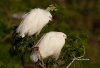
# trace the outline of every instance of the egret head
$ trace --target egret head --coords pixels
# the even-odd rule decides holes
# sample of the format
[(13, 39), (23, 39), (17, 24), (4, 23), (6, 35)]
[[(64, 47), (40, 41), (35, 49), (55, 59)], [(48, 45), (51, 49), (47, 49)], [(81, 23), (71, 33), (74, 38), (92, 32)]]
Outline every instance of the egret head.
[(65, 34), (63, 34), (63, 36), (66, 40), (67, 39), (67, 35)]
[(52, 16), (50, 12), (47, 13), (47, 14), (49, 21), (52, 21)]
[(57, 32), (59, 33), (57, 37), (64, 38), (62, 39), (67, 39), (67, 35), (66, 34), (62, 32)]
[(50, 21), (52, 21), (52, 15), (50, 15), (49, 18)]

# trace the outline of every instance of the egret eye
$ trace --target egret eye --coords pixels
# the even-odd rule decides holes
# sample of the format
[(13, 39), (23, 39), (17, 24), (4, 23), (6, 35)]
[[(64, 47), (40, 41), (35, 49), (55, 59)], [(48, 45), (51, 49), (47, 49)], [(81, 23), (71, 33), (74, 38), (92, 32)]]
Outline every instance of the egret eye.
[(64, 35), (62, 36), (66, 39), (67, 38), (66, 35)]

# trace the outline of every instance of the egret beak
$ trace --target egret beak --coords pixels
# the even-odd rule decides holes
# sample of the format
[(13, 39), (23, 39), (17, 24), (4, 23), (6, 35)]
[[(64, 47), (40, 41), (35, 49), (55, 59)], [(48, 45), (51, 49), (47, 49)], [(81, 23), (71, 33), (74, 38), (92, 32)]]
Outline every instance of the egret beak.
[(68, 39), (66, 35), (65, 39)]
[(70, 39), (69, 35), (67, 35), (66, 39)]

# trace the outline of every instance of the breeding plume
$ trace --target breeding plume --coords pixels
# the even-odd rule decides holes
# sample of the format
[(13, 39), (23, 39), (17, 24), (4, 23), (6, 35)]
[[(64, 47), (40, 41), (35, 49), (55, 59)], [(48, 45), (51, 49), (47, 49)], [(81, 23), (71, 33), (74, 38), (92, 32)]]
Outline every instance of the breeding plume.
[(19, 36), (23, 37), (21, 38), (25, 37), (25, 35), (30, 36), (34, 34), (37, 34), (38, 35), (42, 29), (49, 21), (50, 20), (52, 20), (52, 16), (49, 11), (38, 8), (34, 9), (32, 9), (29, 13), (25, 14), (25, 15), (22, 21), (18, 27), (16, 31), (17, 34), (18, 32)]
[(35, 46), (36, 47), (34, 48), (39, 47), (39, 50), (34, 49), (31, 54), (30, 57), (31, 60), (35, 62), (37, 62), (40, 58), (41, 60), (41, 55), (43, 59), (44, 58), (45, 58), (52, 55), (54, 56), (55, 60), (57, 60), (59, 56), (61, 50), (65, 43), (65, 39), (67, 38), (66, 34), (65, 34), (61, 32), (51, 32), (47, 33), (44, 35), (42, 37), (39, 41)]

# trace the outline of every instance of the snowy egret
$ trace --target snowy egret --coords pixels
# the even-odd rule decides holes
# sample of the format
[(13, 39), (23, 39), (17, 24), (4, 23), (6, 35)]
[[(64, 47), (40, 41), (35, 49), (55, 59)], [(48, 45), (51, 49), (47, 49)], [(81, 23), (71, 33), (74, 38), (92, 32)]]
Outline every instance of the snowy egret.
[(37, 44), (36, 44), (34, 48), (33, 46), (33, 50), (30, 56), (30, 59), (34, 62), (38, 62), (36, 61), (41, 60), (41, 55), (43, 59), (44, 58), (45, 58), (52, 55), (54, 56), (55, 60), (57, 60), (59, 56), (61, 50), (65, 43), (65, 39), (67, 38), (67, 35), (62, 32), (51, 32), (44, 34)]
[(38, 35), (42, 29), (48, 22), (52, 20), (52, 16), (50, 12), (49, 11), (38, 8), (34, 8), (36, 9), (32, 9), (29, 13), (25, 14), (25, 15), (22, 21), (18, 27), (16, 31), (16, 33), (18, 33), (20, 37), (21, 35), (22, 39), (24, 37), (27, 35), (28, 36), (30, 36), (34, 34)]

